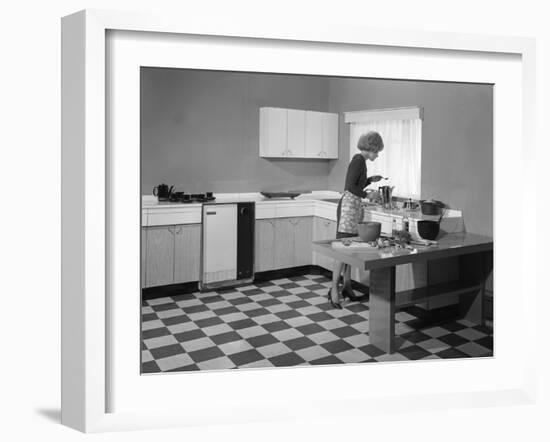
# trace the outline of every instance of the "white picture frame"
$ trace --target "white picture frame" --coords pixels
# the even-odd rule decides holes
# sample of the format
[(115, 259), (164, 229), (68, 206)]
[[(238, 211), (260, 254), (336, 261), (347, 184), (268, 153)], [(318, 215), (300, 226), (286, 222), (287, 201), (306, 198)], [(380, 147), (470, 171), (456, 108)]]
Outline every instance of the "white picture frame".
[[(397, 52), (399, 57), (408, 57), (410, 51), (423, 50), (435, 60), (441, 57), (459, 58), (466, 56), (488, 69), (489, 74), (472, 72), (462, 77), (464, 81), (490, 80), (501, 74), (490, 71), (486, 58), (497, 57), (504, 63), (510, 62), (511, 78), (503, 89), (496, 81), (495, 106), (495, 150), (509, 155), (521, 148), (523, 176), (529, 176), (534, 156), (535, 68), (535, 49), (533, 39), (408, 31), (399, 33), (378, 29), (333, 27), (329, 30), (315, 26), (283, 27), (274, 24), (212, 23), (151, 14), (88, 10), (65, 17), (62, 22), (63, 61), (62, 112), (62, 424), (87, 432), (208, 424), (211, 419), (231, 423), (256, 422), (268, 419), (328, 417), (327, 402), (353, 406), (360, 399), (363, 406), (354, 413), (364, 415), (383, 409), (389, 413), (416, 403), (430, 409), (496, 405), (501, 402), (520, 404), (534, 403), (536, 387), (535, 322), (527, 320), (537, 309), (535, 278), (527, 278), (529, 256), (535, 256), (534, 244), (524, 241), (511, 246), (521, 259), (521, 269), (513, 281), (522, 298), (516, 302), (524, 315), (517, 315), (515, 326), (521, 327), (525, 360), (513, 365), (506, 357), (508, 345), (515, 340), (513, 327), (504, 321), (495, 325), (495, 359), (484, 361), (446, 361), (424, 364), (375, 364), (338, 367), (249, 371), (237, 373), (197, 373), (185, 378), (174, 375), (139, 377), (139, 366), (130, 365), (129, 378), (146, 382), (151, 394), (164, 394), (181, 380), (187, 382), (186, 401), (195, 405), (175, 408), (169, 401), (149, 408), (150, 400), (131, 409), (111, 403), (112, 393), (122, 383), (120, 375), (113, 375), (125, 358), (114, 354), (108, 337), (116, 333), (120, 310), (109, 294), (117, 284), (110, 269), (120, 253), (130, 255), (135, 265), (135, 252), (110, 246), (118, 234), (115, 217), (128, 213), (139, 222), (139, 212), (133, 212), (139, 202), (139, 194), (123, 208), (112, 203), (122, 201), (109, 191), (118, 175), (111, 168), (122, 167), (120, 159), (106, 148), (120, 133), (106, 133), (107, 99), (106, 63), (107, 33), (125, 34), (153, 32), (177, 42), (179, 36), (215, 36), (220, 45), (231, 46), (232, 41), (247, 41), (252, 48), (265, 42), (280, 51), (316, 49), (316, 44), (329, 46), (333, 49), (369, 48), (383, 57), (385, 52)], [(383, 381), (378, 390), (351, 389), (344, 383), (317, 396), (307, 380), (343, 370), (352, 378), (367, 369), (378, 376), (388, 372), (398, 380), (405, 369), (417, 378), (435, 370), (448, 374), (465, 373), (466, 382), (455, 379), (456, 391), (444, 392), (436, 382), (421, 395), (416, 389), (385, 391)], [(475, 369), (489, 372), (497, 367), (506, 370), (506, 381), (495, 375), (493, 383), (485, 388), (467, 386)], [(509, 114), (520, 117), (521, 127), (511, 131), (509, 141), (502, 138), (502, 129), (509, 121), (502, 111), (502, 102), (519, 104)], [(504, 253), (495, 242), (495, 293), (505, 289), (498, 279), (515, 269), (498, 258)], [(495, 220), (503, 213), (498, 190), (506, 155), (500, 155), (502, 164), (495, 168)], [(508, 300), (495, 300), (495, 318), (510, 318), (513, 306)], [(524, 207), (535, 206), (536, 192), (525, 195), (519, 189), (510, 191)], [(296, 398), (295, 405), (287, 404), (276, 393), (277, 385), (288, 385)], [(204, 389), (208, 387), (215, 392), (225, 391), (232, 405), (230, 410), (224, 400), (209, 401)], [(273, 388), (269, 400), (260, 404), (253, 392), (263, 385)], [(133, 53), (126, 59), (135, 64), (141, 55)], [(522, 211), (522, 225), (529, 223), (527, 211)], [(395, 78), (409, 78), (410, 72), (403, 66), (402, 75)], [(495, 239), (505, 229), (495, 224)], [(138, 40), (154, 34), (133, 34)], [(131, 317), (132, 327), (139, 323), (139, 317)], [(126, 166), (138, 166), (134, 157)], [(131, 249), (139, 244), (123, 243)], [(520, 90), (513, 90), (519, 79)], [(108, 54), (118, 58), (117, 51)], [(510, 339), (500, 341), (499, 335)], [(136, 401), (130, 398), (120, 403)]]

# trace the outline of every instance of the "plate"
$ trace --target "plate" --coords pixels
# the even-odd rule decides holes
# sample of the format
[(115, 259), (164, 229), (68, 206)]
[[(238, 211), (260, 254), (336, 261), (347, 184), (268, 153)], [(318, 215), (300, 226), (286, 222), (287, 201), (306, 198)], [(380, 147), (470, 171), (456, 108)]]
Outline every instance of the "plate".
[(298, 192), (265, 192), (263, 191), (259, 193), (268, 198), (289, 198), (293, 199), (301, 194)]

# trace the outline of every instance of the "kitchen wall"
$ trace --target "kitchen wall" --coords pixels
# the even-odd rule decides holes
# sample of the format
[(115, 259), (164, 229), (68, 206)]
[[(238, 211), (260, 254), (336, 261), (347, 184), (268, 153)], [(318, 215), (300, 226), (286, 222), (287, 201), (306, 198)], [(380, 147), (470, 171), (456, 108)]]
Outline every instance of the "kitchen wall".
[[(330, 95), (329, 112), (340, 112), (421, 105), (424, 110), (422, 133), (422, 144), (421, 193), (423, 198), (435, 198), (463, 211), (466, 230), (475, 233), (493, 235), (493, 87), (489, 85), (362, 79), (332, 79), (330, 83)], [(332, 163), (329, 172), (329, 189), (342, 190), (349, 156), (349, 132), (346, 128), (341, 113), (339, 137), (339, 160)]]
[(193, 193), (209, 191), (218, 192), (248, 192), (269, 190), (327, 189), (329, 162), (322, 160), (280, 160), (259, 158), (259, 106), (269, 106), (326, 111), (328, 107), (329, 89), (327, 78), (308, 76), (285, 76), (256, 73), (240, 73), (150, 68), (141, 68), (141, 172), (142, 194), (150, 194), (154, 186), (162, 182), (175, 185), (177, 190)]
[[(422, 159), (422, 197), (438, 199), (463, 210), (467, 231), (492, 235), (493, 145), (493, 95), (492, 86), (463, 84), (366, 79), (325, 78), (312, 76), (280, 75), (150, 68), (141, 68), (141, 122), (142, 194), (150, 194), (152, 187), (162, 182), (175, 185), (178, 190), (189, 192), (248, 192), (266, 190), (323, 189), (341, 191), (349, 158), (349, 133), (343, 121), (343, 112), (370, 109), (419, 105), (424, 108)], [(259, 158), (259, 130), (258, 109), (262, 106), (270, 106), (335, 112), (340, 113), (339, 160), (280, 160)]]

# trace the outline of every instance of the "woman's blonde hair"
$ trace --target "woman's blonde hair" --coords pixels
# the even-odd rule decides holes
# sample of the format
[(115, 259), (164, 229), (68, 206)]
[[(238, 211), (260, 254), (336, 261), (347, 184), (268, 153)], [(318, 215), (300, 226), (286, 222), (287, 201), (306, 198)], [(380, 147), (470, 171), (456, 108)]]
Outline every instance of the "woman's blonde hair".
[(383, 150), (384, 144), (382, 138), (378, 132), (374, 131), (367, 132), (369, 133), (361, 135), (359, 139), (356, 147), (360, 150), (372, 152), (379, 152)]

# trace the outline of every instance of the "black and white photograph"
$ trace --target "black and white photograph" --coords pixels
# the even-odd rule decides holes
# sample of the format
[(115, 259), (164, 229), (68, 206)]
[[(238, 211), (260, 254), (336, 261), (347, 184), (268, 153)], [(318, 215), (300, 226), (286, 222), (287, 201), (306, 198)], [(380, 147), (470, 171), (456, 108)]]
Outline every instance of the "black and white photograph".
[(152, 439), (229, 442), (324, 441), (370, 439), (407, 441), (548, 441), (550, 389), (545, 315), (550, 309), (546, 286), (547, 160), (546, 126), (550, 118), (550, 29), (544, 2), (463, 1), (452, 6), (430, 0), (381, 2), (350, 0), (340, 2), (223, 0), (142, 2), (123, 0), (5, 2), (2, 25), (2, 100), (3, 276), (2, 441), (87, 441), (148, 442)]
[(140, 67), (141, 286), (141, 374), (374, 363), (493, 357), (493, 84), (469, 83), (151, 67)]

